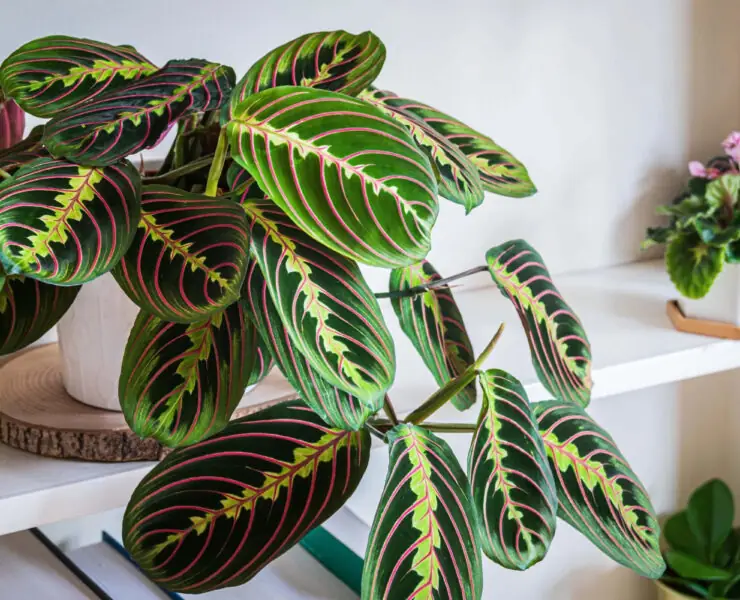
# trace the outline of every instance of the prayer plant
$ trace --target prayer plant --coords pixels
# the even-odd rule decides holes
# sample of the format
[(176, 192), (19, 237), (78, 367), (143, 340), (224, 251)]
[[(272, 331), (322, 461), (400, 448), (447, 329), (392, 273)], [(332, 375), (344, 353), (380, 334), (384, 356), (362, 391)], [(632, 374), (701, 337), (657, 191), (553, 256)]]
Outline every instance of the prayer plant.
[[(123, 521), (125, 545), (143, 570), (163, 588), (193, 593), (242, 584), (338, 510), (353, 493), (369, 464), (372, 435), (387, 443), (391, 466), (367, 547), (362, 598), (482, 598), (482, 554), (507, 568), (525, 570), (544, 558), (561, 517), (615, 560), (649, 578), (663, 574), (658, 525), (647, 493), (608, 433), (584, 412), (591, 395), (591, 350), (581, 323), (558, 292), (539, 254), (522, 239), (499, 244), (487, 252), (485, 270), (517, 310), (527, 334), (535, 370), (554, 400), (530, 405), (521, 383), (510, 373), (481, 367), (497, 338), (476, 358), (448, 282), (469, 272), (444, 279), (426, 259), (441, 197), (471, 211), (483, 202), (485, 192), (520, 198), (536, 192), (523, 165), (491, 139), (430, 106), (372, 86), (385, 60), (385, 47), (375, 34), (338, 31), (307, 34), (267, 53), (237, 82), (231, 67), (193, 58), (155, 65), (133, 48), (56, 35), (27, 43), (8, 57), (0, 69), (5, 108), (17, 123), (0, 134), (11, 146), (0, 155), (0, 248), (4, 277), (0, 307), (0, 351), (9, 354), (36, 339), (65, 313), (81, 285), (109, 271), (141, 311), (130, 335), (120, 378), (120, 405), (134, 432), (176, 448), (138, 485)], [(401, 421), (388, 394), (395, 375), (394, 346), (376, 298), (389, 298), (402, 325), (441, 388)], [(228, 422), (247, 385), (258, 382), (276, 364), (299, 397)], [(178, 134), (159, 172), (143, 175), (126, 157), (157, 145), (172, 127)], [(426, 420), (448, 400), (462, 411), (478, 404), (479, 418), (468, 426), (430, 423)], [(466, 470), (436, 430), (473, 434)], [(374, 295), (357, 264), (389, 268), (390, 291)], [(18, 142), (18, 108), (49, 121)]]

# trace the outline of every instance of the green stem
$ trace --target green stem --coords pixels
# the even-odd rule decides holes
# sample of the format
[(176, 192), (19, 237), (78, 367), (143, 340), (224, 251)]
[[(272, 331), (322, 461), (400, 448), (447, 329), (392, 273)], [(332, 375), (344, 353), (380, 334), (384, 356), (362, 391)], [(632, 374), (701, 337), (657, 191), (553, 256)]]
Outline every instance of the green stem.
[(377, 293), (375, 295), (376, 298), (393, 298), (412, 297), (429, 290), (447, 286), (450, 282), (489, 270), (487, 266), (479, 266), (448, 277), (432, 281), (428, 283), (402, 290)]
[(388, 395), (386, 394), (383, 407), (385, 413), (388, 417), (390, 423), (394, 426), (398, 425), (399, 421), (397, 415)]
[(208, 176), (207, 183), (205, 191), (205, 195), (210, 196), (216, 196), (218, 189), (218, 185), (225, 162), (228, 148), (228, 140), (225, 126), (220, 132), (215, 153)]
[(214, 158), (212, 154), (187, 164), (177, 169), (174, 169), (165, 173), (143, 178), (144, 183), (149, 184), (167, 183), (180, 177), (203, 169), (211, 165)]
[(0, 177), (4, 179), (8, 179), (12, 177), (12, 175), (6, 171), (2, 169), (0, 169)]
[(471, 365), (461, 374), (448, 382), (421, 405), (407, 416), (405, 420), (406, 423), (421, 424), (450, 400), (477, 378), (479, 369), (488, 357), (496, 345), (504, 330), (504, 324), (502, 323), (494, 336), (487, 346), (475, 362)]

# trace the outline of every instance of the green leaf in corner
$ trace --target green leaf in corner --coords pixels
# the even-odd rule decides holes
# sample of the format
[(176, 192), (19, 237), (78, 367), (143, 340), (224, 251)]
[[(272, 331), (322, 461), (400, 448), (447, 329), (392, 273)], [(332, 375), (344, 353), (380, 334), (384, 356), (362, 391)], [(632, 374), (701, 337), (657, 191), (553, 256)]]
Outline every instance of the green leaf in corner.
[(689, 595), (690, 594), (694, 594), (688, 597), (705, 598), (709, 598), (709, 592), (706, 585), (702, 585), (697, 582), (682, 578), (678, 576), (665, 576), (660, 579), (660, 582), (674, 591)]
[(452, 450), (445, 441), (420, 427), (402, 423), (388, 433), (390, 465), (381, 500), (369, 537), (363, 575), (362, 600), (395, 600), (445, 598), (480, 600), (482, 593), (482, 566), (481, 552), (475, 531), (474, 514), (470, 496), (470, 485)]
[(709, 562), (714, 562), (716, 555), (727, 538), (732, 532), (734, 517), (734, 501), (732, 493), (728, 486), (722, 480), (714, 479), (704, 484), (694, 492), (689, 500), (687, 508), (687, 521), (693, 534), (701, 544), (702, 556)]
[[(460, 311), (449, 287), (442, 287), (407, 297), (391, 297), (391, 303), (404, 332), (409, 338), (439, 385), (444, 385), (451, 379), (463, 373), (475, 360), (473, 349)], [(428, 284), (442, 278), (430, 262), (426, 260), (407, 267), (391, 270), (389, 289), (393, 292), (407, 290), (416, 286)], [(476, 387), (474, 381), (450, 401), (459, 410), (464, 410), (476, 403)]]
[(731, 576), (731, 572), (705, 563), (697, 559), (692, 556), (676, 550), (668, 550), (665, 555), (667, 564), (681, 576), (686, 578), (707, 581), (715, 581), (726, 580)]
[(719, 248), (703, 243), (697, 233), (682, 232), (669, 243), (666, 253), (666, 266), (671, 279), (679, 292), (687, 297), (696, 299), (701, 298), (707, 294), (715, 280), (722, 270), (725, 260), (725, 252), (723, 248)]
[(58, 286), (21, 276), (6, 276), (3, 272), (4, 284), (0, 290), (0, 356), (20, 350), (38, 339), (56, 324), (73, 303), (82, 286)]
[(591, 373), (591, 347), (581, 322), (557, 289), (539, 253), (524, 240), (514, 240), (490, 249), (486, 257), (490, 273), (502, 294), (514, 304), (527, 335), (533, 363), (538, 377), (547, 390), (556, 397), (586, 407), (590, 401), (592, 384)]
[(663, 535), (670, 548), (686, 553), (697, 556), (703, 556), (703, 547), (701, 541), (693, 533), (689, 524), (687, 511), (682, 511), (673, 515), (666, 520), (663, 529)]

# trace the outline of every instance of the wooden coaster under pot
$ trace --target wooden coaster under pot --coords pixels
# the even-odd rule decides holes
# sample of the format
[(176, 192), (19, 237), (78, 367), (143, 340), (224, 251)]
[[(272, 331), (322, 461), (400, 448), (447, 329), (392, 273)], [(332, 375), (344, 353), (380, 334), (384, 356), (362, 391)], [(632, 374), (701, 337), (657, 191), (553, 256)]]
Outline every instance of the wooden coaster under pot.
[[(12, 447), (48, 457), (107, 462), (123, 462), (149, 460), (159, 460), (171, 450), (153, 439), (143, 440), (130, 430), (122, 413), (95, 408), (79, 402), (67, 393), (62, 382), (60, 352), (57, 344), (50, 344), (26, 351), (6, 362), (0, 369), (0, 441)], [(278, 371), (274, 370), (249, 396), (250, 405), (238, 408), (233, 418), (245, 416), (267, 405), (293, 398), (297, 395)]]

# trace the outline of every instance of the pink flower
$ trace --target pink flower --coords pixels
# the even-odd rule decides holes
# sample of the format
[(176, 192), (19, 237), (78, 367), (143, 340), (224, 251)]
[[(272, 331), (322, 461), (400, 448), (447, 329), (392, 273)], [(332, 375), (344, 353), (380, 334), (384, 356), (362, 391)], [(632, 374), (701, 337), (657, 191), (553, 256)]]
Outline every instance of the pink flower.
[(731, 157), (737, 162), (740, 162), (740, 132), (734, 131), (725, 139), (722, 145), (726, 153)]
[(701, 162), (697, 161), (691, 161), (688, 166), (689, 171), (692, 176), (697, 177), (707, 177), (707, 171), (705, 167)]

